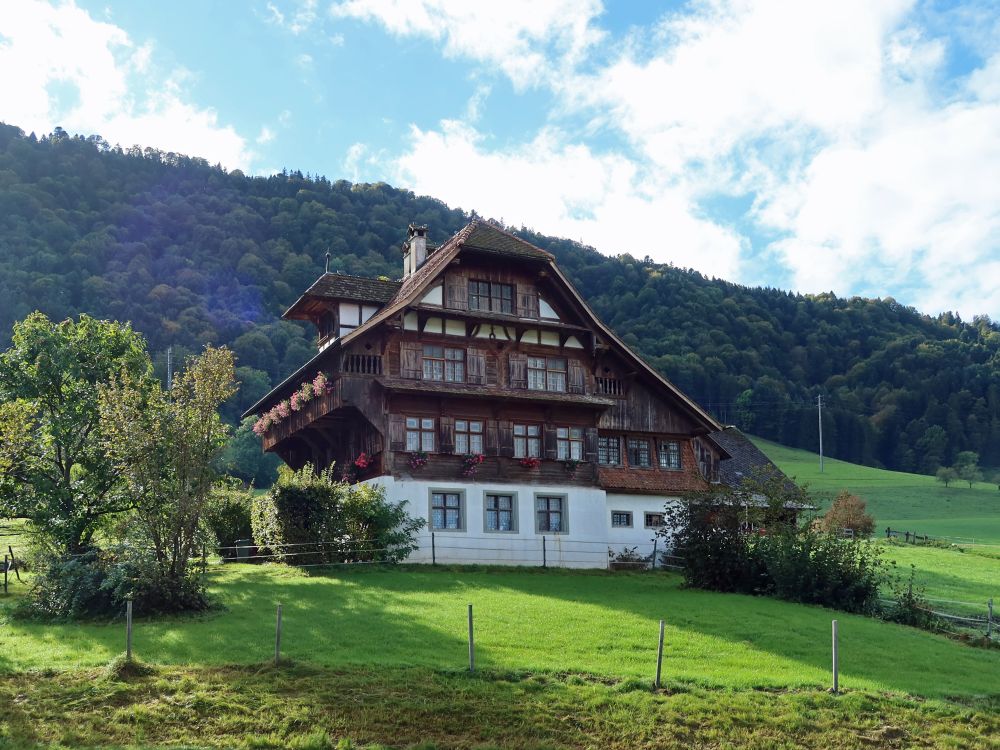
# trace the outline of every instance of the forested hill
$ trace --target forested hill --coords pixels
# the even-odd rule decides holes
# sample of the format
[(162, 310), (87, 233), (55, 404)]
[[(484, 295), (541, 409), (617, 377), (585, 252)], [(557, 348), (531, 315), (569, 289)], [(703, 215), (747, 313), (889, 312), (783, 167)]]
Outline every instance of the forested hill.
[[(332, 252), (331, 270), (361, 275), (401, 275), (400, 245), (408, 222), (427, 223), (433, 241), (442, 241), (469, 220), (465, 212), (384, 184), (362, 185), (293, 173), (258, 179), (216, 168), (201, 160), (151, 150), (111, 148), (98, 138), (70, 137), (60, 131), (40, 140), (0, 123), (0, 348), (8, 344), (12, 323), (37, 308), (55, 319), (83, 313), (130, 321), (146, 336), (161, 368), (168, 345), (180, 356), (208, 342), (229, 344), (238, 354), (243, 388), (229, 415), (234, 416), (312, 355), (313, 331), (278, 316), (322, 271), (324, 252)], [(828, 453), (851, 461), (929, 472), (964, 450), (978, 451), (984, 465), (1000, 466), (1000, 328), (983, 318), (966, 324), (951, 314), (931, 318), (894, 302), (791, 294), (772, 289), (748, 288), (628, 256), (608, 257), (575, 243), (520, 230), (518, 234), (551, 252), (595, 309), (624, 339), (676, 383), (723, 419), (785, 444), (814, 449), (817, 430), (815, 395), (825, 396), (824, 444)]]

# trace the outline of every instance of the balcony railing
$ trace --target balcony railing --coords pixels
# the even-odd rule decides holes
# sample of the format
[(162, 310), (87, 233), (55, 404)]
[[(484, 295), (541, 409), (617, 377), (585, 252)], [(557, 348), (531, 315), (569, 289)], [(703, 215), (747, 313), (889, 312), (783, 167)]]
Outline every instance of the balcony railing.
[(624, 384), (620, 379), (595, 376), (595, 390), (598, 395), (619, 396), (625, 396), (625, 391)]
[(350, 354), (344, 356), (343, 369), (344, 373), (368, 375), (379, 375), (383, 374), (382, 361), (382, 355), (356, 354)]

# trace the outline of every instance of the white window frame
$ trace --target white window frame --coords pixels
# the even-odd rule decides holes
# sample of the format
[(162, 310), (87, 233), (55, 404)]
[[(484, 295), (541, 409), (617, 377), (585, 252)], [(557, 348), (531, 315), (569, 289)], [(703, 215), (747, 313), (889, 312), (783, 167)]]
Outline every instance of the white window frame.
[[(484, 454), (485, 421), (481, 419), (463, 419), (455, 419), (455, 453), (461, 455), (469, 455)], [(464, 446), (460, 443), (463, 438), (465, 442)], [(473, 429), (474, 425), (478, 425), (478, 429)]]
[[(406, 416), (404, 420), (404, 435), (407, 452), (421, 452), (430, 453), (435, 452), (437, 440), (437, 419), (432, 417), (416, 417)], [(412, 435), (416, 435), (416, 448), (411, 441)]]

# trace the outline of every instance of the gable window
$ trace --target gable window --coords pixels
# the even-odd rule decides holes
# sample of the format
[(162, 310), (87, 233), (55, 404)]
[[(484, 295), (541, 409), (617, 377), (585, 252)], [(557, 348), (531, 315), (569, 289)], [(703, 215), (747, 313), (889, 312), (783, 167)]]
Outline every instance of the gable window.
[(485, 497), (486, 531), (516, 531), (516, 508), (514, 495), (488, 494)]
[(630, 466), (637, 467), (647, 468), (651, 466), (649, 441), (645, 439), (628, 438), (627, 443), (628, 461)]
[(664, 513), (650, 513), (648, 512), (644, 514), (644, 524), (646, 528), (658, 528), (664, 525)]
[(473, 280), (469, 282), (468, 299), (469, 310), (476, 310), (497, 312), (509, 314), (513, 314), (513, 286), (509, 284), (504, 284)]
[(553, 357), (527, 357), (527, 383), (529, 389), (562, 392), (566, 392), (567, 374), (567, 362), (565, 358)]
[(536, 424), (513, 424), (514, 458), (524, 458), (528, 457), (541, 458), (541, 427)]
[(412, 452), (433, 452), (435, 448), (436, 419), (431, 418), (406, 417), (406, 450)]
[(426, 380), (465, 383), (465, 350), (433, 345), (423, 345), (423, 378)]
[(612, 511), (611, 517), (612, 521), (612, 527), (621, 528), (632, 528), (632, 512), (620, 511)]
[(435, 530), (460, 530), (464, 529), (463, 498), (461, 492), (431, 492), (431, 528)]
[(659, 464), (660, 468), (670, 470), (681, 470), (681, 464), (680, 443), (677, 441), (664, 441), (660, 443), (659, 458)]
[(457, 419), (455, 422), (455, 451), (459, 454), (483, 454), (483, 422), (476, 420), (465, 420)]
[(536, 496), (536, 531), (542, 533), (561, 533), (567, 531), (565, 520), (565, 509), (566, 499), (562, 496)]
[(328, 310), (323, 312), (318, 321), (319, 335), (320, 339), (327, 339), (336, 335), (336, 321), (334, 313)]
[(557, 427), (556, 432), (557, 460), (571, 460), (578, 461), (582, 460), (583, 452), (583, 429), (578, 427)]
[(618, 436), (601, 436), (598, 440), (598, 462), (603, 465), (617, 466), (621, 464), (621, 444)]

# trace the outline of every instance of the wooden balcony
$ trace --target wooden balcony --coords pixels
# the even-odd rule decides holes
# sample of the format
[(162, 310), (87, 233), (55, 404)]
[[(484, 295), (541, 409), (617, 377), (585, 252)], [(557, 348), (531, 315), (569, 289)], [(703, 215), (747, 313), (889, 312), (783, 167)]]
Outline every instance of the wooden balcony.
[(339, 378), (329, 383), (326, 394), (315, 398), (306, 404), (305, 408), (299, 411), (293, 411), (289, 416), (273, 426), (263, 435), (262, 441), (265, 452), (272, 449), (276, 445), (327, 414), (344, 406), (342, 394), (343, 380)]
[(530, 468), (520, 465), (520, 459), (488, 455), (483, 462), (477, 466), (473, 476), (464, 476), (463, 471), (465, 466), (464, 457), (460, 455), (431, 453), (425, 466), (414, 469), (410, 465), (410, 453), (397, 452), (393, 454), (392, 474), (405, 479), (464, 482), (474, 481), (483, 483), (496, 482), (520, 484), (590, 486), (598, 484), (596, 466), (589, 462), (580, 462), (574, 471), (568, 471), (564, 462), (560, 460), (542, 460), (538, 467)]

